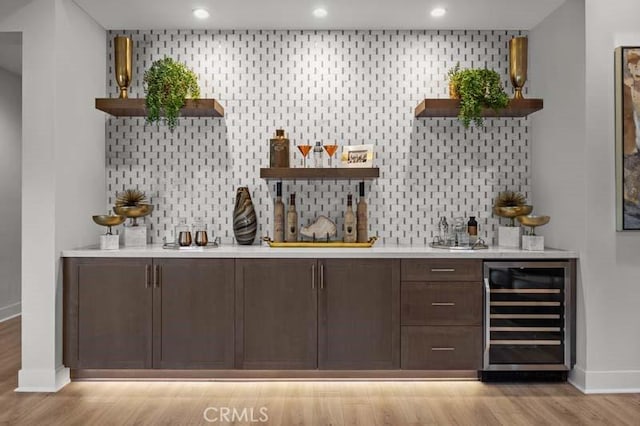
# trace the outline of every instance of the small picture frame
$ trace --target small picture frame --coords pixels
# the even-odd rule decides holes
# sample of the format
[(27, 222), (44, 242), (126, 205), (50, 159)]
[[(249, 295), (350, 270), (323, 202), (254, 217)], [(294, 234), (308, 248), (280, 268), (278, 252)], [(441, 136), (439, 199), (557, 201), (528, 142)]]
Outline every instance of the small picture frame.
[(373, 144), (365, 144), (361, 145), (345, 146), (344, 145), (341, 157), (341, 166), (349, 168), (368, 168), (373, 167), (373, 161), (374, 157)]

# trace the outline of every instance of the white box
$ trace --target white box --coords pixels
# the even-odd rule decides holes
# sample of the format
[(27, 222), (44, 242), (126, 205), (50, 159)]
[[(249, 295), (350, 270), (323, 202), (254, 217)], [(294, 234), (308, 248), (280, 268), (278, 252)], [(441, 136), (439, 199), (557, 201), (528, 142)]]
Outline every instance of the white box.
[(502, 247), (515, 248), (520, 248), (520, 241), (521, 227), (499, 226), (498, 231), (498, 246)]
[(124, 226), (124, 247), (146, 247), (147, 243), (147, 230), (146, 225), (142, 224), (136, 226)]
[(118, 250), (119, 248), (119, 235), (100, 235), (100, 249), (103, 250)]
[(544, 236), (539, 236), (523, 235), (522, 238), (522, 249), (530, 251), (544, 251)]

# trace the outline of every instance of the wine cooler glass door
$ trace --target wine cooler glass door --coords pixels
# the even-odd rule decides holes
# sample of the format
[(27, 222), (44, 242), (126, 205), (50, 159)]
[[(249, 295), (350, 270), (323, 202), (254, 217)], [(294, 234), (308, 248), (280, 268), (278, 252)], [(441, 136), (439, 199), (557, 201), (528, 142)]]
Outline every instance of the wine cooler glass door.
[(526, 370), (569, 369), (569, 357), (570, 341), (568, 337), (568, 300), (569, 267), (563, 262), (525, 262), (521, 263), (487, 262), (485, 266), (485, 337), (484, 370)]

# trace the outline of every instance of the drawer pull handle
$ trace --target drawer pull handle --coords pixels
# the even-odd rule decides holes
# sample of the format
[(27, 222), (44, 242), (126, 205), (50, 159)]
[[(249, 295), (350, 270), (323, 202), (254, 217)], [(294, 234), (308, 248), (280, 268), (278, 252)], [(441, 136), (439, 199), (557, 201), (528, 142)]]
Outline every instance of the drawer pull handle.
[(434, 302), (430, 304), (433, 306), (455, 306), (455, 303), (453, 302)]
[(453, 351), (456, 349), (453, 347), (432, 347), (431, 350), (434, 351)]
[(433, 268), (432, 267), (431, 272), (454, 272), (457, 270), (454, 268)]

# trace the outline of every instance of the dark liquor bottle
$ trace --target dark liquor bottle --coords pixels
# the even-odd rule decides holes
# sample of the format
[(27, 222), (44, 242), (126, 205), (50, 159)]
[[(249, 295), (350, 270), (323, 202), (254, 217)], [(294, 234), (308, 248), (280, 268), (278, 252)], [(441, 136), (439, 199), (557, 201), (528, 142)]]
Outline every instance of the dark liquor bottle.
[(282, 201), (282, 183), (278, 182), (276, 185), (276, 199), (274, 205), (274, 242), (284, 242), (285, 218), (285, 209), (284, 204)]
[(353, 210), (352, 205), (352, 194), (348, 194), (347, 201), (347, 208), (344, 215), (344, 243), (353, 243), (357, 241), (356, 217)]
[(295, 193), (290, 194), (290, 202), (287, 214), (287, 223), (285, 235), (287, 242), (294, 242), (298, 241), (298, 218), (295, 203)]
[(359, 198), (356, 211), (357, 221), (357, 242), (364, 243), (368, 241), (368, 209), (365, 197), (364, 182), (360, 182), (359, 187)]

